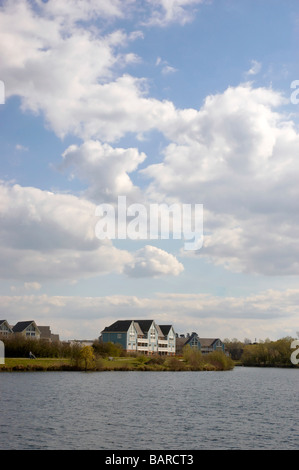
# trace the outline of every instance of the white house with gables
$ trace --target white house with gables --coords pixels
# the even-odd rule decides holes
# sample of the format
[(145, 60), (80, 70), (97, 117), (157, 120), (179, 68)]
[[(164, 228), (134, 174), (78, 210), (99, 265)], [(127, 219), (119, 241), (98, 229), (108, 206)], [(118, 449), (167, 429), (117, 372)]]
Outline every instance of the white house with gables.
[(176, 345), (176, 335), (172, 326), (172, 325), (157, 325), (154, 320), (119, 320), (104, 329), (101, 333), (100, 341), (105, 343), (110, 342), (121, 345), (126, 352), (139, 352), (148, 355), (156, 354), (163, 355), (175, 355)]

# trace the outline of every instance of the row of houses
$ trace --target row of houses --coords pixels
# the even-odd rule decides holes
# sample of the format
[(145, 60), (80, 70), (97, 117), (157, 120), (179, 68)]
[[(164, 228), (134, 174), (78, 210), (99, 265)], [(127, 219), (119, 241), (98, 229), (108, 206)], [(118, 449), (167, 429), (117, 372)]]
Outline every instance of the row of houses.
[(188, 345), (199, 350), (204, 354), (214, 351), (220, 351), (225, 352), (225, 344), (218, 338), (200, 338), (197, 333), (193, 332), (192, 334), (180, 335), (176, 334), (172, 325), (159, 325), (153, 320), (118, 320), (103, 330), (99, 339), (101, 342), (106, 343), (110, 342), (116, 344), (120, 344), (126, 352), (139, 352), (148, 355), (156, 354), (163, 355), (177, 355), (182, 353), (184, 347)]
[(0, 338), (7, 338), (13, 335), (19, 335), (28, 338), (42, 339), (51, 342), (59, 341), (59, 334), (53, 334), (49, 326), (39, 326), (33, 321), (20, 321), (14, 325), (10, 325), (7, 320), (0, 320)]
[[(172, 356), (182, 354), (184, 347), (188, 345), (199, 350), (204, 354), (217, 350), (225, 352), (225, 344), (218, 338), (204, 338), (200, 337), (194, 332), (190, 334), (178, 336), (172, 325), (159, 325), (153, 320), (118, 320), (103, 330), (99, 338), (99, 342), (108, 343), (120, 344), (126, 352), (138, 352), (147, 355), (151, 355), (155, 354)], [(21, 321), (12, 326), (5, 320), (0, 320), (0, 338), (7, 338), (12, 335), (19, 335), (28, 338), (42, 339), (51, 342), (59, 341), (59, 335), (52, 333), (50, 327), (37, 325), (35, 321)], [(92, 345), (93, 340), (89, 341), (72, 341), (75, 343)]]
[(140, 352), (147, 355), (155, 354), (166, 355), (175, 355), (175, 344), (176, 336), (172, 325), (159, 325), (152, 320), (119, 320), (104, 329), (101, 333), (99, 340), (105, 343), (110, 342), (121, 345), (126, 352)]

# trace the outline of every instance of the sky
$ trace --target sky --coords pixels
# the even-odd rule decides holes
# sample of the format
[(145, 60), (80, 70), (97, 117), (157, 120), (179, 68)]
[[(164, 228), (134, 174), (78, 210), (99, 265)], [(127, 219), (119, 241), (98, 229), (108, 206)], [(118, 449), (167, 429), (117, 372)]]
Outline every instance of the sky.
[[(39, 325), (47, 325), (63, 339), (96, 339), (107, 325), (122, 319), (153, 319), (159, 324), (172, 324), (178, 334), (196, 332), (201, 336), (256, 341), (296, 335), (299, 328), (299, 219), (298, 215), (299, 181), (299, 6), (296, 0), (125, 0), (0, 0), (0, 251), (0, 317), (12, 324), (24, 320), (33, 320)], [(149, 224), (150, 208), (156, 205), (203, 208), (201, 243), (198, 249), (186, 249), (186, 237), (153, 237), (148, 232), (141, 237), (141, 212), (118, 222), (128, 236), (100, 237), (95, 227), (105, 219), (107, 228), (114, 220), (98, 213), (100, 208), (112, 208), (117, 219), (119, 197), (126, 198), (127, 208), (143, 207)], [(134, 220), (137, 239), (125, 231)]]

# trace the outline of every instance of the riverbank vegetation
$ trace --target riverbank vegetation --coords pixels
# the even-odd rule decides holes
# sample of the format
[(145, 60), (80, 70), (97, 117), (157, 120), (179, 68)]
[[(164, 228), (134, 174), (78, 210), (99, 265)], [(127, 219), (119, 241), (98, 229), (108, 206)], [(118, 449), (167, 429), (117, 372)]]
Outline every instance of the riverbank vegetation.
[[(208, 371), (229, 370), (234, 367), (233, 361), (222, 352), (214, 352), (205, 355), (188, 347), (184, 349), (182, 356), (147, 356), (140, 354), (126, 354), (120, 346), (111, 343), (103, 344), (96, 342), (91, 346), (82, 346), (78, 344), (62, 343), (48, 343), (44, 341), (18, 337), (5, 340), (5, 364), (0, 366), (0, 371)], [(34, 355), (35, 359), (29, 359), (30, 352)]]
[[(95, 341), (92, 346), (83, 346), (78, 343), (59, 342), (51, 343), (43, 340), (29, 339), (21, 337), (5, 338), (5, 364), (0, 366), (0, 371), (111, 371), (210, 371), (231, 370), (235, 366), (286, 367), (299, 367), (291, 362), (292, 351), (291, 346), (293, 339), (288, 337), (275, 341), (268, 340), (252, 343), (248, 341), (241, 342), (237, 340), (225, 340), (227, 354), (216, 351), (204, 355), (198, 350), (193, 349), (189, 346), (185, 347), (181, 356), (147, 356), (140, 354), (129, 354), (124, 351), (121, 346), (110, 343), (102, 343)], [(28, 359), (31, 352), (37, 359)]]
[(295, 338), (287, 337), (275, 341), (267, 340), (251, 343), (249, 339), (242, 342), (236, 339), (230, 340), (224, 340), (226, 348), (229, 353), (230, 357), (234, 360), (236, 365), (263, 367), (298, 367), (298, 365), (293, 364), (291, 361), (291, 355), (293, 351), (291, 345)]

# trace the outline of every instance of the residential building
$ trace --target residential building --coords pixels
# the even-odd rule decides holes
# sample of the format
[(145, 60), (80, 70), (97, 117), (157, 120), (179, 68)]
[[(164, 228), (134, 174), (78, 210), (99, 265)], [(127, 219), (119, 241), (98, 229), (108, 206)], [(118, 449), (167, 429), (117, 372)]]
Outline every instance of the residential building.
[(21, 335), (28, 338), (32, 338), (41, 339), (50, 342), (54, 342), (59, 341), (59, 334), (53, 334), (49, 326), (39, 326), (33, 321), (21, 321), (17, 323), (17, 324), (13, 326), (9, 325), (8, 320), (0, 320), (0, 337), (6, 337), (6, 338), (10, 335)]
[(201, 346), (198, 335), (194, 332), (190, 335), (189, 333), (185, 338), (185, 335), (179, 335), (181, 336), (176, 339), (176, 354), (180, 355), (183, 351), (183, 348), (188, 345), (193, 348), (199, 349), (200, 351), (201, 347)]
[(0, 320), (0, 337), (7, 337), (13, 333), (12, 328), (8, 323), (7, 320)]
[(50, 342), (55, 342), (59, 341), (59, 335), (57, 334), (53, 334), (49, 326), (39, 326), (38, 324), (38, 328), (40, 332), (40, 339)]
[(185, 335), (181, 335), (177, 338), (176, 343), (176, 354), (182, 354), (184, 347), (188, 345), (193, 348), (199, 349), (203, 353), (201, 354), (206, 354), (210, 352), (217, 351), (225, 352), (225, 346), (223, 342), (218, 338), (202, 338), (197, 335), (194, 331), (191, 335), (189, 334)]
[(21, 321), (16, 324), (12, 329), (14, 334), (18, 334), (23, 336), (27, 338), (31, 338), (40, 339), (41, 333), (36, 324), (34, 321)]
[(140, 352), (146, 355), (158, 354), (163, 355), (175, 355), (175, 350), (176, 336), (172, 325), (157, 325), (154, 320), (118, 320), (108, 327), (105, 328), (101, 333), (100, 341), (105, 343), (110, 342), (121, 345), (126, 352)]
[(225, 352), (225, 346), (223, 342), (218, 338), (199, 338), (200, 343), (201, 347), (201, 352), (204, 354), (215, 351), (218, 351)]

